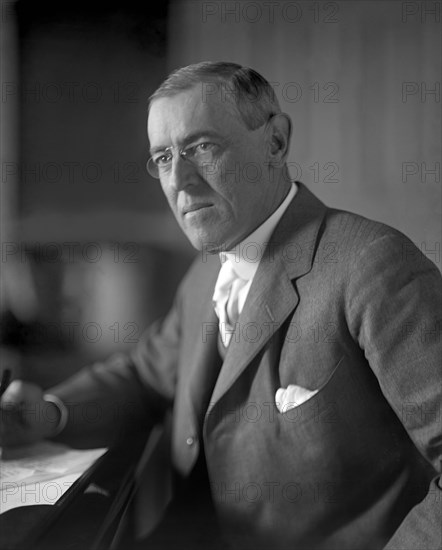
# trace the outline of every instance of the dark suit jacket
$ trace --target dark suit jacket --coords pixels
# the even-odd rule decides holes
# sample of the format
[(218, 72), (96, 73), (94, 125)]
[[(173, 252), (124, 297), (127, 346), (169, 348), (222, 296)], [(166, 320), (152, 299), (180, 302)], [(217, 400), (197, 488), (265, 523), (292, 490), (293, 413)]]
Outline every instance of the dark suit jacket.
[[(181, 285), (170, 313), (146, 332), (130, 359), (119, 356), (84, 372), (55, 392), (68, 401), (81, 389), (85, 400), (107, 396), (107, 404), (125, 399), (141, 403), (151, 415), (173, 404), (172, 463), (181, 474), (189, 475), (203, 440), (213, 497), (220, 516), (237, 547), (317, 549), (439, 548), (441, 544), (441, 493), (435, 477), (441, 459), (440, 376), (441, 281), (439, 271), (404, 235), (389, 227), (354, 214), (328, 208), (300, 183), (299, 190), (274, 232), (257, 272), (212, 394), (210, 374), (217, 352), (217, 321), (211, 299), (220, 264), (218, 256), (199, 255)], [(275, 392), (293, 383), (319, 392), (299, 406), (280, 414), (275, 404)]]

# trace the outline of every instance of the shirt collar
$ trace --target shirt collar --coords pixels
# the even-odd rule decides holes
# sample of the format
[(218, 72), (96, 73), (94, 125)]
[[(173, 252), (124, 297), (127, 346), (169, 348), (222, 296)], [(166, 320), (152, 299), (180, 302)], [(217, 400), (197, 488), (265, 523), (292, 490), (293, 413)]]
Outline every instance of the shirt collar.
[(231, 250), (220, 252), (219, 256), (222, 264), (227, 260), (231, 262), (238, 276), (248, 281), (253, 278), (257, 270), (267, 244), (275, 228), (297, 192), (298, 188), (295, 182), (293, 182), (288, 194), (278, 208), (253, 232)]

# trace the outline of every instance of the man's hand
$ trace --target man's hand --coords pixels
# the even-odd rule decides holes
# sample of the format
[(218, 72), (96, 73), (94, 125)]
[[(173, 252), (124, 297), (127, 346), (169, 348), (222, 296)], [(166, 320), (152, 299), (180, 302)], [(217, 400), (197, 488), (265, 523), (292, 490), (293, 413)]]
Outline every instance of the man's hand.
[(55, 435), (60, 418), (59, 410), (53, 403), (47, 402), (43, 399), (43, 390), (35, 384), (18, 380), (14, 380), (6, 390), (0, 401), (0, 446), (10, 447), (28, 444)]

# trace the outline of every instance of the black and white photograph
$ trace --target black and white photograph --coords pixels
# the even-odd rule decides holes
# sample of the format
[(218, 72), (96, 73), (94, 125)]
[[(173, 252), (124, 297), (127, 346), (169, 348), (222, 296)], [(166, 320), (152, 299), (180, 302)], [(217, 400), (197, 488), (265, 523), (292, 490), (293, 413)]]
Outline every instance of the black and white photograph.
[(0, 25), (0, 246), (0, 550), (442, 550), (442, 223), (441, 0), (423, 0), (161, 0), (157, 2), (78, 0), (1, 0)]

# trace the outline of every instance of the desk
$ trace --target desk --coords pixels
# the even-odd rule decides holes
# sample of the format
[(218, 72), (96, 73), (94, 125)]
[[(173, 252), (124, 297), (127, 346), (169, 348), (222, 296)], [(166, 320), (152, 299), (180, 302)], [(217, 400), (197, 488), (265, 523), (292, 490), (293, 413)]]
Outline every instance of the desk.
[(136, 534), (136, 520), (133, 505), (136, 483), (142, 468), (148, 469), (161, 453), (164, 440), (164, 430), (156, 425), (149, 434), (138, 434), (126, 439), (108, 451), (95, 462), (53, 506), (43, 505), (20, 507), (6, 512), (0, 516), (0, 550), (79, 550), (108, 550), (120, 544), (124, 547), (134, 539)]

